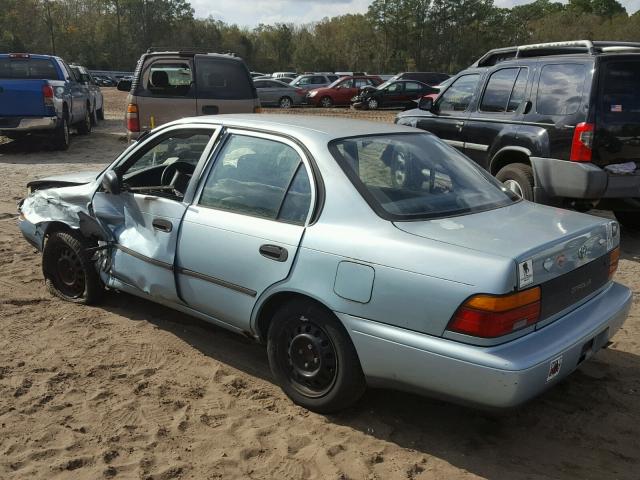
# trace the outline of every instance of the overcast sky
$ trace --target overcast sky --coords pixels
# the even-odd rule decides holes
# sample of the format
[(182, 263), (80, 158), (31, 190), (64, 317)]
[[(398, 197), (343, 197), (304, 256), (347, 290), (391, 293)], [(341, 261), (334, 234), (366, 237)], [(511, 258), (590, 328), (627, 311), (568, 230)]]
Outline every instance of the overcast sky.
[[(372, 0), (214, 0), (190, 0), (197, 17), (206, 17), (210, 15), (227, 23), (233, 23), (243, 26), (254, 27), (261, 23), (268, 24), (279, 22), (307, 23), (320, 20), (325, 17), (329, 17), (349, 13), (364, 13)], [(626, 7), (628, 12), (632, 13), (640, 9), (640, 0), (623, 0), (619, 2)], [(530, 3), (531, 0), (495, 0), (496, 5), (504, 7), (512, 6), (516, 4)]]

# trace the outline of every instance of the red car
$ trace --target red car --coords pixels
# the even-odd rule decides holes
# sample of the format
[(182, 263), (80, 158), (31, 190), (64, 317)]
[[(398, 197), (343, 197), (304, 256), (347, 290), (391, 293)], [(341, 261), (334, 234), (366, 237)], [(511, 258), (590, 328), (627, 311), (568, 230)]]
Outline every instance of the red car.
[(361, 88), (367, 86), (377, 86), (383, 82), (378, 76), (348, 76), (340, 78), (328, 86), (312, 90), (306, 95), (306, 103), (327, 108), (337, 105), (350, 105), (351, 99), (358, 94)]

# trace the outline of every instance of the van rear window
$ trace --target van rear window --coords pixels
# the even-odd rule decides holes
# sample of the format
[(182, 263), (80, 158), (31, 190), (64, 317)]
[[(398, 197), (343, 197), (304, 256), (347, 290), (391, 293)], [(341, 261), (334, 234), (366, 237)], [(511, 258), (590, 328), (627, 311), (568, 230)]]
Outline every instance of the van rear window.
[(586, 69), (585, 65), (579, 64), (553, 64), (543, 66), (540, 76), (537, 95), (537, 112), (544, 115), (568, 115), (576, 113), (581, 103), (586, 73)]
[(0, 59), (0, 78), (7, 79), (35, 79), (58, 80), (58, 74), (52, 60), (48, 59), (20, 58), (13, 59), (6, 57)]
[(233, 100), (252, 99), (257, 97), (248, 71), (244, 63), (234, 60), (230, 60), (218, 58), (196, 57), (196, 83), (199, 98)]
[(600, 82), (602, 88), (600, 110), (600, 118), (607, 123), (616, 123), (621, 121), (634, 120), (637, 122), (638, 115), (640, 112), (640, 61), (627, 61), (625, 62), (612, 62), (606, 63)]

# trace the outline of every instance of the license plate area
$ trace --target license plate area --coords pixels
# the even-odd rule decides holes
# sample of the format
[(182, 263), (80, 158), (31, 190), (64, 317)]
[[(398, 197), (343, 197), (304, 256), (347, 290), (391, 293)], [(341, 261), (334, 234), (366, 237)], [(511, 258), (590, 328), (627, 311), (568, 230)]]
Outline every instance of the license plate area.
[(592, 356), (596, 352), (606, 344), (609, 338), (609, 328), (607, 328), (591, 339), (583, 344), (577, 364), (580, 365), (584, 361)]

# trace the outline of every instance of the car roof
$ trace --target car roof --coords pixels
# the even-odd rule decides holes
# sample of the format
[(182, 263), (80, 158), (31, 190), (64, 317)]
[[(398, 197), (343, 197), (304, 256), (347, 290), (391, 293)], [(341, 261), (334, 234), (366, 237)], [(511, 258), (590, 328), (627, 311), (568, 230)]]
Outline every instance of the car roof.
[(267, 130), (271, 132), (296, 137), (323, 137), (323, 141), (329, 141), (333, 139), (357, 136), (394, 133), (427, 133), (410, 127), (388, 123), (351, 119), (345, 119), (312, 115), (282, 114), (225, 114), (221, 115), (203, 116), (185, 118), (165, 125), (170, 125), (196, 123), (209, 123), (217, 125), (222, 125), (229, 128), (238, 127), (260, 130)]

